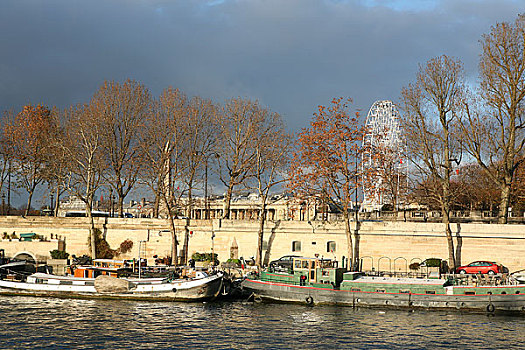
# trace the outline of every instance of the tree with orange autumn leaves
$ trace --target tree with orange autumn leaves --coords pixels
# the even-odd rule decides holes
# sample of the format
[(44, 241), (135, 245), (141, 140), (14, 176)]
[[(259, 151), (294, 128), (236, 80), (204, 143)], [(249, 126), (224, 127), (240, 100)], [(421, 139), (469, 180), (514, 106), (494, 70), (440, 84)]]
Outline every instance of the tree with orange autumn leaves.
[(28, 215), (31, 205), (33, 195), (37, 186), (46, 180), (47, 170), (47, 166), (50, 154), (50, 148), (54, 133), (56, 129), (56, 124), (51, 112), (48, 108), (42, 105), (33, 106), (31, 105), (26, 105), (21, 112), (16, 115), (12, 120), (8, 121), (4, 128), (5, 139), (9, 146), (13, 164), (13, 169), (18, 181), (17, 185), (27, 191), (28, 195), (27, 204), (25, 215)]
[(354, 113), (350, 112), (351, 99), (334, 98), (329, 106), (319, 106), (309, 127), (304, 129), (299, 133), (290, 169), (290, 188), (298, 197), (318, 197), (325, 203), (331, 204), (342, 211), (344, 220), (349, 260), (354, 270), (358, 267), (359, 255), (359, 228), (357, 220), (352, 231), (351, 219), (352, 199), (355, 198), (359, 179), (359, 172), (360, 148), (365, 128), (361, 122), (358, 112)]

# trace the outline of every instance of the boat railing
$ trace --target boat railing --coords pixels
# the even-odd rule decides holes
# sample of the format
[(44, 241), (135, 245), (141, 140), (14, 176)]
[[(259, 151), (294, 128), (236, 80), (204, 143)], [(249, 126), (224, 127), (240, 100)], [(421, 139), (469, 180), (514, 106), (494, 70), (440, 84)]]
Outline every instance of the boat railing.
[(453, 283), (457, 285), (467, 285), (488, 286), (511, 285), (516, 285), (520, 282), (507, 273), (493, 275), (483, 274), (468, 274), (464, 275), (460, 274), (442, 274), (436, 273), (414, 272), (402, 272), (380, 271), (363, 271), (367, 276), (384, 277), (409, 278), (432, 279), (446, 279), (454, 281)]
[(492, 275), (484, 274), (474, 274), (468, 275), (454, 274), (446, 275), (446, 278), (453, 281), (454, 285), (463, 285), (486, 286), (492, 286), (513, 285), (517, 285), (520, 283), (518, 281), (507, 273)]

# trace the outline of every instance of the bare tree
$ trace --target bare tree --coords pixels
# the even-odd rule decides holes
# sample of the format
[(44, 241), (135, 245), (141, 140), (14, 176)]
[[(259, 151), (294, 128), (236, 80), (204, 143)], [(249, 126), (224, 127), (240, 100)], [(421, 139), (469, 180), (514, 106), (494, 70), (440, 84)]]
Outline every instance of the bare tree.
[[(13, 119), (13, 112), (7, 111), (3, 113), (3, 117), (0, 124), (2, 132), (0, 132), (0, 191), (2, 191), (2, 195), (3, 201), (5, 194), (4, 189), (6, 181), (8, 182), (8, 197), (10, 194), (10, 182), (9, 180), (11, 175), (13, 150), (11, 143), (8, 136), (4, 131), (6, 127)], [(2, 214), (6, 214), (5, 209), (5, 201), (2, 208)]]
[(193, 97), (188, 103), (185, 109), (182, 118), (182, 123), (187, 134), (186, 143), (182, 154), (181, 161), (183, 162), (185, 171), (181, 175), (181, 179), (184, 186), (184, 190), (187, 194), (187, 201), (186, 216), (192, 218), (193, 196), (193, 192), (200, 181), (201, 176), (205, 170), (204, 167), (207, 166), (209, 156), (216, 154), (215, 149), (217, 142), (217, 127), (216, 123), (217, 119), (217, 108), (210, 100), (197, 97)]
[(524, 129), (525, 125), (524, 115), (525, 99), (525, 15), (519, 15), (514, 24), (506, 23), (499, 23), (492, 27), (490, 34), (484, 35), (481, 41), (483, 49), (479, 66), (480, 70), (481, 83), (480, 90), (483, 106), (479, 108), (468, 106), (467, 118), (463, 124), (463, 136), (466, 149), (476, 160), (485, 173), (500, 189), (500, 198), (498, 218), (499, 223), (506, 223), (511, 195), (511, 189), (516, 169), (522, 164), (525, 141)]
[(280, 115), (276, 113), (271, 113), (268, 109), (263, 112), (265, 116), (260, 136), (256, 141), (255, 147), (256, 155), (253, 171), (254, 175), (252, 185), (248, 184), (248, 188), (256, 189), (259, 199), (259, 214), (258, 218), (259, 222), (256, 261), (257, 266), (262, 267), (263, 263), (262, 259), (263, 253), (264, 227), (267, 220), (267, 208), (272, 190), (287, 179), (286, 169), (289, 164), (290, 154), (292, 143), (292, 135), (286, 132), (284, 124)]
[(64, 113), (54, 107), (51, 112), (54, 123), (57, 127), (53, 130), (53, 134), (50, 137), (50, 141), (48, 161), (48, 165), (45, 170), (45, 177), (49, 187), (51, 196), (55, 198), (54, 207), (49, 208), (53, 210), (53, 215), (57, 216), (60, 205), (60, 196), (67, 191), (68, 187), (69, 175), (66, 154), (67, 154), (65, 149), (61, 143), (64, 138), (64, 130), (61, 126), (62, 122), (60, 118), (64, 118)]
[(156, 194), (156, 206), (163, 204), (165, 207), (166, 217), (169, 222), (172, 236), (172, 261), (175, 265), (178, 260), (178, 243), (176, 232), (175, 218), (179, 215), (182, 207), (181, 198), (183, 191), (180, 186), (186, 165), (182, 160), (185, 153), (189, 135), (184, 117), (188, 102), (187, 97), (177, 89), (167, 88), (154, 103), (153, 110), (147, 124), (147, 128), (143, 136), (141, 144), (144, 150), (146, 165), (143, 178)]
[(230, 218), (230, 209), (233, 192), (235, 187), (245, 183), (249, 178), (253, 176), (253, 170), (257, 155), (256, 146), (256, 140), (266, 135), (260, 134), (265, 131), (263, 126), (266, 110), (260, 106), (258, 102), (237, 98), (233, 98), (224, 105), (222, 111), (219, 115), (219, 120), (218, 124), (219, 132), (219, 137), (222, 143), (217, 150), (219, 167), (219, 176), (220, 180), (226, 187), (226, 194), (224, 202), (223, 218)]
[(184, 132), (183, 143), (179, 159), (180, 181), (180, 186), (182, 186), (181, 195), (186, 193), (187, 201), (185, 207), (186, 224), (184, 228), (184, 236), (182, 261), (187, 264), (188, 258), (189, 236), (189, 224), (193, 214), (194, 197), (193, 192), (200, 181), (200, 176), (204, 170), (207, 176), (207, 170), (209, 156), (217, 153), (213, 151), (217, 141), (216, 114), (216, 108), (211, 100), (203, 99), (199, 97), (193, 97), (188, 103), (181, 118), (181, 127)]
[(115, 191), (118, 197), (118, 216), (123, 217), (123, 205), (124, 199), (135, 185), (143, 164), (142, 149), (140, 145), (140, 135), (143, 131), (147, 113), (150, 111), (151, 97), (147, 87), (132, 80), (128, 80), (121, 84), (117, 82), (104, 82), (94, 97), (98, 106), (97, 112), (101, 114), (99, 118), (103, 121), (104, 125), (102, 131), (104, 152), (109, 166), (105, 175), (105, 180)]
[(64, 129), (63, 138), (60, 143), (64, 153), (69, 176), (68, 187), (68, 191), (76, 196), (85, 203), (85, 210), (90, 223), (89, 232), (89, 239), (92, 258), (96, 258), (95, 227), (92, 212), (94, 202), (95, 194), (101, 184), (103, 173), (106, 166), (104, 160), (102, 138), (104, 124), (100, 117), (99, 106), (97, 100), (93, 99), (89, 105), (85, 105), (72, 107), (64, 112)]
[(411, 159), (419, 173), (417, 177), (423, 180), (428, 180), (435, 185), (426, 188), (436, 190), (432, 193), (440, 205), (448, 246), (449, 264), (452, 269), (456, 266), (453, 238), (450, 226), (450, 214), (452, 198), (451, 187), (451, 177), (453, 169), (453, 162), (459, 162), (461, 155), (456, 136), (454, 132), (464, 95), (464, 86), (462, 78), (463, 68), (459, 61), (444, 55), (428, 61), (425, 66), (420, 66), (415, 82), (402, 90), (402, 98), (405, 124), (404, 128)]

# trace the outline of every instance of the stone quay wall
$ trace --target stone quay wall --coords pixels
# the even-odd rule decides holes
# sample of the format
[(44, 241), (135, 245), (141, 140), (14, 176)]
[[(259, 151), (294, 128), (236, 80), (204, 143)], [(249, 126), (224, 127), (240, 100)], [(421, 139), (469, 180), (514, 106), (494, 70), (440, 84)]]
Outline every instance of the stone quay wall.
[[(447, 241), (445, 237), (443, 224), (431, 223), (376, 221), (360, 222), (360, 252), (364, 269), (406, 271), (409, 263), (429, 258), (448, 258)], [(343, 256), (347, 257), (347, 241), (344, 231), (344, 226), (342, 222), (331, 223), (319, 221), (276, 221), (266, 224), (264, 240), (264, 258), (266, 263), (287, 254), (292, 254), (312, 257), (316, 255), (341, 261)], [(0, 217), (0, 233), (16, 234), (33, 232), (46, 237), (46, 241), (23, 242), (16, 240), (0, 239), (0, 249), (4, 249), (8, 257), (21, 252), (28, 252), (40, 257), (49, 256), (49, 251), (59, 248), (59, 241), (65, 241), (65, 250), (70, 254), (80, 255), (88, 254), (88, 218), (18, 217)], [(452, 224), (456, 253), (462, 265), (477, 260), (496, 261), (508, 267), (511, 272), (525, 267), (525, 225), (469, 224)], [(231, 257), (249, 258), (256, 255), (258, 222), (249, 220), (190, 220), (188, 253), (214, 251), (222, 263)], [(134, 243), (131, 251), (117, 258), (136, 258), (140, 255), (153, 263), (155, 254), (160, 258), (170, 256), (172, 238), (167, 220), (135, 218), (95, 218), (96, 226), (100, 228), (111, 248), (117, 249), (123, 241), (130, 239)], [(177, 220), (177, 234), (180, 252), (184, 244), (185, 220)], [(293, 252), (293, 246), (301, 249)]]

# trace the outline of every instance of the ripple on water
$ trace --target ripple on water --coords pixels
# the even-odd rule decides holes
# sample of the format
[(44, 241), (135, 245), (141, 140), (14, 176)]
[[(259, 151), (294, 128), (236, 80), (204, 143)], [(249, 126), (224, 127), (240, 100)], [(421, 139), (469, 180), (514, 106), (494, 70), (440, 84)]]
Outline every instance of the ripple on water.
[(484, 315), (421, 311), (411, 312), (391, 310), (361, 309), (356, 310), (342, 307), (309, 307), (300, 305), (236, 303), (150, 303), (127, 301), (75, 300), (46, 298), (0, 297), (0, 312), (2, 319), (0, 330), (0, 348), (79, 349), (106, 349), (110, 348), (151, 349), (185, 349), (189, 348), (242, 349), (423, 349), (446, 348), (477, 349), (521, 349), (525, 330), (525, 317), (488, 317)]

